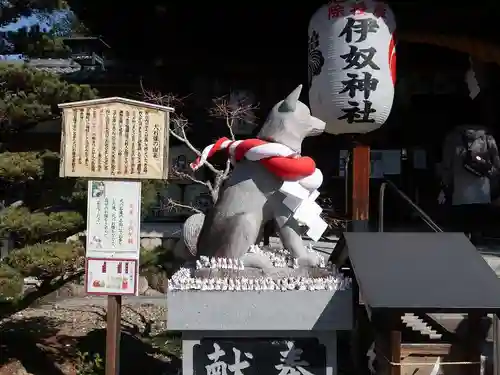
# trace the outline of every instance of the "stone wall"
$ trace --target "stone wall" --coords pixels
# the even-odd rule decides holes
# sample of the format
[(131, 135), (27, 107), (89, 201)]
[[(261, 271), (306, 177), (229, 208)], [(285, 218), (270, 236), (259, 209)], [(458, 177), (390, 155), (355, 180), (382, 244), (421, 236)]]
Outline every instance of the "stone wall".
[[(182, 222), (177, 222), (173, 223), (169, 222), (161, 223), (157, 223), (143, 222), (141, 225), (141, 231), (140, 235), (141, 241), (141, 245), (144, 249), (149, 250), (161, 246), (167, 249), (173, 249), (178, 240), (179, 240), (182, 227)], [(78, 240), (85, 241), (86, 230), (67, 238), (67, 241), (76, 241)]]
[(162, 223), (144, 222), (141, 225), (141, 246), (147, 250), (157, 248), (155, 247), (161, 246), (168, 250), (173, 249), (178, 240), (179, 240), (182, 227), (182, 223), (178, 222), (173, 223), (169, 222)]

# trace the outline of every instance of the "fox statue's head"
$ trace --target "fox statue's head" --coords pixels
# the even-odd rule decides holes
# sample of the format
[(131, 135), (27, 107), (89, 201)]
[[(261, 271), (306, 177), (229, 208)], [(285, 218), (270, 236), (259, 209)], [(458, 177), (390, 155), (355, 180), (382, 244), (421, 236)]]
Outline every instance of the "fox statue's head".
[(286, 145), (299, 154), (301, 150), (302, 141), (307, 137), (321, 134), (325, 128), (325, 122), (311, 115), (309, 108), (303, 103), (298, 100), (303, 86), (299, 85), (296, 89), (289, 94), (286, 98), (275, 105), (271, 111), (257, 137), (261, 139)]

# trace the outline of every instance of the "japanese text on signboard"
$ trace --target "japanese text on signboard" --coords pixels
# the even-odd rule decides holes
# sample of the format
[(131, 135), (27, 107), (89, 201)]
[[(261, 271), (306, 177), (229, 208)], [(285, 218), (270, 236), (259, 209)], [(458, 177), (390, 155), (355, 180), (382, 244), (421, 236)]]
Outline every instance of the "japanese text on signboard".
[(87, 252), (92, 252), (100, 254), (112, 252), (125, 252), (134, 253), (138, 252), (139, 246), (140, 216), (140, 183), (133, 181), (89, 181), (88, 204)]
[(114, 178), (146, 178), (159, 179), (165, 177), (163, 168), (168, 168), (164, 163), (165, 159), (164, 150), (167, 134), (166, 128), (168, 117), (164, 111), (156, 110), (129, 105), (117, 104), (105, 105), (85, 106), (64, 109), (65, 125), (63, 163), (63, 175), (69, 177)]

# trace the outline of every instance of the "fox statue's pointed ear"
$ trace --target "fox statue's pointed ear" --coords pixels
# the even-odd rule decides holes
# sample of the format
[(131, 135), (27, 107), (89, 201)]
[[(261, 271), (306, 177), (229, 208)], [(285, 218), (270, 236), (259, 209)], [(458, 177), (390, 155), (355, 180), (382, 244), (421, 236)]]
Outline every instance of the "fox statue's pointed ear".
[(280, 106), (279, 109), (280, 112), (294, 112), (302, 89), (302, 85), (300, 85), (290, 93), (284, 100)]

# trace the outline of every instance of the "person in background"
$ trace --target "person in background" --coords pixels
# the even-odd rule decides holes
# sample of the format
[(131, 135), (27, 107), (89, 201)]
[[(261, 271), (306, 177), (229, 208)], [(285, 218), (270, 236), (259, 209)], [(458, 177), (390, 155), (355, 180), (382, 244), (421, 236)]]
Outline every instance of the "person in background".
[(445, 196), (451, 205), (450, 210), (451, 218), (450, 222), (453, 230), (467, 233), (473, 243), (477, 243), (487, 226), (492, 226), (496, 221), (496, 216), (492, 201), (492, 194), (496, 194), (500, 170), (500, 162), (498, 148), (494, 137), (488, 129), (496, 129), (499, 120), (496, 109), (499, 97), (496, 88), (498, 67), (469, 58), (469, 68), (465, 75), (464, 81), (467, 87), (468, 97), (466, 101), (459, 101), (448, 111), (454, 124), (467, 124), (455, 127), (446, 137), (444, 142), (441, 172), (443, 190), (439, 197), (440, 203), (444, 202)]
[(492, 186), (496, 181), (500, 167), (500, 160), (498, 148), (495, 140), (486, 127), (482, 125), (460, 125), (453, 129), (446, 137), (444, 142), (441, 168), (442, 190), (439, 197), (439, 204), (451, 198), (451, 226), (454, 231), (466, 233), (473, 243), (477, 244), (484, 226), (489, 223), (492, 216), (491, 198)]

